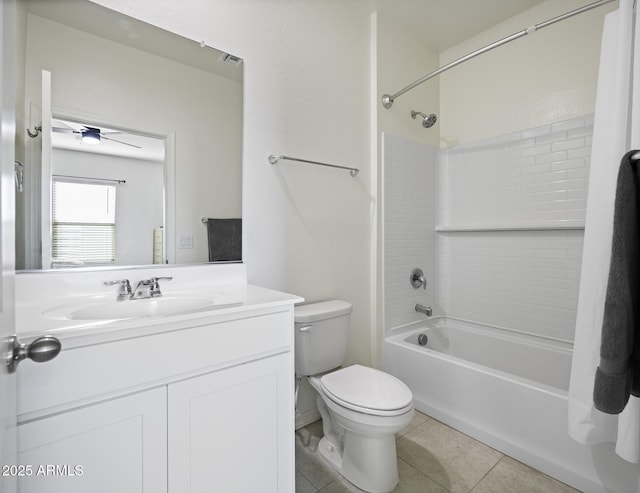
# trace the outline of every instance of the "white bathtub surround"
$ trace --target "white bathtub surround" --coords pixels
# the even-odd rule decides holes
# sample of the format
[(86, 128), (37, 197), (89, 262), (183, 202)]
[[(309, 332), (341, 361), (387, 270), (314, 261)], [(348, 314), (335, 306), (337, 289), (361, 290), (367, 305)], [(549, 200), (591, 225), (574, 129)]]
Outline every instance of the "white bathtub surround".
[(438, 168), (439, 191), (437, 237), (438, 292), (437, 301), (447, 315), (571, 342), (573, 338), (579, 278), (593, 117), (585, 116), (541, 126), (443, 150), (440, 154)]
[[(396, 326), (423, 319), (425, 315), (415, 312), (414, 307), (416, 303), (435, 307), (436, 294), (435, 237), (434, 229), (435, 223), (436, 191), (435, 170), (437, 153), (434, 148), (386, 133), (383, 137), (384, 155), (384, 294), (385, 303), (384, 327), (386, 331)], [(427, 282), (427, 288), (414, 289), (409, 282), (410, 273), (414, 267), (420, 267), (424, 272)]]
[(439, 223), (449, 226), (476, 224), (480, 226), (520, 225), (547, 223), (553, 225), (558, 221), (583, 221), (589, 172), (589, 164), (593, 116), (584, 116), (494, 137), (489, 139), (445, 149), (440, 154), (439, 166), (440, 182)]
[(640, 461), (640, 399), (631, 396), (625, 410), (618, 416), (607, 415), (595, 409), (592, 397), (595, 371), (600, 361), (599, 353), (610, 257), (616, 182), (621, 158), (628, 150), (640, 147), (640, 88), (637, 81), (633, 81), (632, 73), (640, 68), (639, 41), (636, 37), (634, 53), (634, 22), (637, 26), (636, 11), (631, 0), (622, 0), (618, 11), (607, 15), (603, 34), (594, 131), (593, 157), (587, 210), (585, 239), (577, 317), (574, 358), (572, 369), (569, 405), (569, 419), (571, 436), (583, 443), (615, 442), (617, 454), (630, 462)]
[[(417, 409), (543, 472), (585, 492), (624, 492), (637, 490), (637, 471), (635, 466), (616, 459), (612, 450), (602, 447), (597, 449), (577, 443), (568, 436), (566, 415), (568, 406), (567, 387), (571, 353), (568, 344), (517, 334), (497, 328), (446, 318), (436, 318), (390, 332), (383, 344), (384, 369), (401, 379), (411, 388)], [(425, 333), (430, 340), (426, 349), (415, 344), (419, 333)]]
[(582, 231), (479, 231), (440, 233), (438, 239), (438, 301), (447, 315), (493, 325), (508, 327), (515, 330), (572, 342), (575, 323), (582, 241)]
[[(423, 318), (412, 309), (415, 303), (432, 305), (438, 313), (568, 341), (573, 341), (580, 266), (593, 117), (583, 116), (442, 150), (434, 155), (433, 149), (425, 145), (388, 134), (384, 135), (384, 267), (385, 331)], [(429, 282), (426, 292), (411, 288), (407, 278), (413, 267), (422, 267)]]

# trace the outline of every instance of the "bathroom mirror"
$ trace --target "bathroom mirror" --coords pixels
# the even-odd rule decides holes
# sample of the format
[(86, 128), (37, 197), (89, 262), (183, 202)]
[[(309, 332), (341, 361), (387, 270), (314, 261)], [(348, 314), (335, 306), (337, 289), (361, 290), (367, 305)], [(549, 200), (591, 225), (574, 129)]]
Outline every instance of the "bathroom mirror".
[[(241, 261), (241, 230), (243, 62), (239, 58), (117, 13), (86, 0), (19, 0), (17, 58), (24, 89), (24, 104), (17, 108), (16, 158), (23, 165), (16, 168), (16, 265), (18, 270), (140, 265), (159, 263), (181, 264), (214, 261)], [(97, 256), (87, 252), (97, 241), (101, 242)], [(88, 214), (93, 206), (110, 213)], [(211, 250), (221, 246), (227, 249), (223, 254)], [(98, 205), (88, 203), (99, 196)], [(148, 144), (155, 150), (146, 152)], [(97, 144), (88, 143), (92, 136)]]

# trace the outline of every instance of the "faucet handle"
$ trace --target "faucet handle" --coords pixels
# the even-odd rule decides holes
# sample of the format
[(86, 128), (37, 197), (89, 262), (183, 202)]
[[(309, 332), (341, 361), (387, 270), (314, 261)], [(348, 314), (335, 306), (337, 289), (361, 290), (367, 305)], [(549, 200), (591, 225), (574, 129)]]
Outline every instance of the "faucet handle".
[(156, 282), (160, 280), (172, 280), (173, 278), (172, 276), (168, 276), (162, 277), (163, 276), (159, 277), (151, 277), (151, 279), (150, 279), (152, 283)]
[(414, 268), (411, 273), (410, 278), (410, 282), (413, 288), (417, 289), (421, 287), (426, 290), (427, 282), (422, 269), (418, 268)]
[(129, 279), (121, 279), (123, 280), (104, 281), (103, 285), (110, 286), (120, 284), (121, 286), (118, 296), (117, 300), (120, 301), (126, 300), (131, 298), (132, 291)]
[(157, 281), (162, 280), (171, 280), (174, 278), (171, 276), (167, 276), (163, 277), (161, 276), (159, 277), (151, 277), (150, 280), (150, 296), (153, 297), (157, 297), (162, 296), (162, 294), (160, 290), (159, 282)]

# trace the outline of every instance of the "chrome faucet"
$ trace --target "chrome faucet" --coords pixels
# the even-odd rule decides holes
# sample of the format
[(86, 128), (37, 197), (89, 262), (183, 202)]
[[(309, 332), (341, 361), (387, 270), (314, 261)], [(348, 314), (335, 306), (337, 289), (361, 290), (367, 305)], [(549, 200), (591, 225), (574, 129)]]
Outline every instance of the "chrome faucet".
[(420, 304), (416, 304), (415, 307), (415, 311), (421, 313), (423, 313), (428, 317), (432, 316), (432, 308), (430, 307), (425, 307), (424, 305)]
[(150, 279), (144, 280), (139, 281), (135, 288), (131, 297), (132, 300), (158, 297), (162, 296), (158, 280), (171, 280), (173, 277), (151, 277)]
[(132, 291), (130, 283), (128, 279), (121, 279), (123, 280), (108, 281), (104, 281), (104, 285), (109, 286), (118, 284), (121, 286), (117, 299), (117, 301), (131, 300), (132, 296)]

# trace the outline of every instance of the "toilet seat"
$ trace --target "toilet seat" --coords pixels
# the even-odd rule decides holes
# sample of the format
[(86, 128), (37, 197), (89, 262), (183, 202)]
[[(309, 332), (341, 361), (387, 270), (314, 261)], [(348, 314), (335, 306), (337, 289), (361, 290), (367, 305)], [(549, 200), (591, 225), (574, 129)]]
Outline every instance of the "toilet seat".
[(320, 384), (326, 396), (337, 404), (353, 411), (380, 416), (396, 416), (407, 412), (413, 408), (412, 392), (403, 382), (389, 374), (375, 369), (358, 365), (353, 365), (324, 375), (320, 379)]

